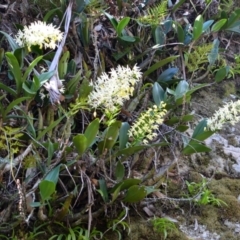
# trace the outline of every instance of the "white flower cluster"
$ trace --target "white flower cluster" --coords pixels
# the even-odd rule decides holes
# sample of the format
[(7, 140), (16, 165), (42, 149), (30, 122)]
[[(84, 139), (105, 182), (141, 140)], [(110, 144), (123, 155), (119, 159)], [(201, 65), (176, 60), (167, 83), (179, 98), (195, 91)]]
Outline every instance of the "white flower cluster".
[(29, 26), (24, 26), (23, 31), (19, 30), (16, 36), (16, 43), (21, 47), (27, 46), (30, 51), (30, 47), (34, 45), (39, 45), (41, 49), (42, 48), (48, 48), (55, 49), (57, 41), (58, 42), (62, 40), (63, 34), (58, 28), (56, 28), (51, 24), (46, 25), (46, 22), (44, 22), (38, 21), (33, 23)]
[(206, 130), (214, 131), (222, 129), (224, 123), (229, 123), (233, 125), (237, 123), (240, 119), (240, 100), (239, 100), (235, 102), (231, 102), (226, 104), (221, 108), (217, 111), (215, 113), (212, 117), (207, 120), (207, 125)]
[(158, 134), (153, 131), (159, 128), (159, 125), (163, 123), (164, 117), (167, 112), (166, 108), (165, 110), (166, 104), (162, 102), (161, 102), (160, 106), (155, 105), (151, 108), (150, 108), (144, 113), (142, 113), (138, 120), (135, 122), (129, 130), (128, 135), (132, 139), (132, 143), (133, 145), (138, 144), (142, 142), (144, 144), (148, 144), (148, 142), (153, 140), (157, 135)]
[(119, 66), (115, 69), (111, 69), (110, 74), (103, 73), (100, 77), (97, 78), (96, 82), (92, 83), (93, 89), (89, 96), (88, 101), (89, 105), (95, 108), (100, 106), (106, 109), (111, 112), (114, 112), (118, 107), (123, 105), (125, 100), (129, 100), (130, 96), (133, 96), (134, 86), (136, 82), (140, 81), (142, 74), (139, 68), (135, 65), (132, 69), (128, 67)]

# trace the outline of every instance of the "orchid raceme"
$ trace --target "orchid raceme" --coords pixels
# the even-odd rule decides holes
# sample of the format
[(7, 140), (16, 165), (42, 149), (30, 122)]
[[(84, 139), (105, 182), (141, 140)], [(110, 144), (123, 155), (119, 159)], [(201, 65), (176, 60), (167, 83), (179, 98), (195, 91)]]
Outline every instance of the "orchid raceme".
[(240, 121), (240, 100), (233, 102), (232, 101), (226, 104), (221, 108), (217, 110), (213, 116), (207, 120), (207, 125), (206, 130), (215, 131), (222, 129), (222, 128), (225, 123), (229, 123), (233, 125)]
[(139, 68), (135, 65), (132, 69), (128, 67), (119, 66), (115, 69), (111, 69), (110, 74), (103, 73), (100, 77), (97, 78), (96, 82), (90, 84), (93, 88), (93, 89), (89, 96), (88, 101), (89, 105), (96, 109), (96, 108), (101, 107), (108, 110), (108, 111), (115, 112), (119, 107), (123, 105), (125, 101), (130, 99), (133, 94), (135, 84), (141, 79), (142, 75)]
[(166, 105), (163, 101), (162, 103), (161, 101), (160, 106), (155, 105), (151, 108), (150, 108), (144, 113), (142, 113), (138, 120), (137, 120), (129, 130), (128, 135), (132, 140), (132, 145), (140, 144), (143, 143), (143, 144), (147, 144), (154, 139), (157, 135), (158, 134), (154, 131), (159, 128), (159, 125), (163, 123), (165, 114), (167, 113), (167, 110), (165, 109)]
[(62, 37), (63, 39), (63, 34), (59, 29), (55, 27), (51, 24), (46, 24), (46, 22), (37, 21), (28, 26), (24, 26), (23, 31), (19, 30), (16, 37), (16, 43), (21, 47), (27, 46), (30, 51), (30, 46), (37, 45), (41, 47), (39, 48), (48, 48), (55, 49), (57, 42), (61, 41)]

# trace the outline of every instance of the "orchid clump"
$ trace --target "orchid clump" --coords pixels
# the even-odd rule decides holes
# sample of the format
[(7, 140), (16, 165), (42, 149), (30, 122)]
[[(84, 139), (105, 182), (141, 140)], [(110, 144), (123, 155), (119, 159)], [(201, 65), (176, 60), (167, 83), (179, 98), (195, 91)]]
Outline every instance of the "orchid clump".
[(132, 138), (132, 145), (135, 145), (140, 143), (147, 144), (159, 135), (155, 132), (159, 127), (159, 125), (163, 123), (167, 110), (165, 109), (166, 105), (163, 101), (162, 103), (161, 101), (160, 106), (154, 105), (150, 108), (144, 113), (142, 113), (138, 120), (135, 122), (129, 130), (128, 134), (129, 138)]
[(32, 46), (37, 45), (41, 48), (45, 48), (55, 49), (57, 45), (58, 42), (62, 40), (63, 36), (63, 33), (57, 28), (51, 24), (46, 24), (46, 22), (37, 21), (32, 23), (28, 26), (24, 26), (23, 30), (19, 30), (16, 36), (16, 43), (21, 47), (22, 47), (26, 46), (30, 52), (31, 45)]
[(111, 112), (115, 112), (123, 105), (125, 101), (130, 99), (130, 96), (132, 96), (134, 91), (134, 87), (136, 83), (140, 81), (142, 74), (139, 68), (135, 65), (132, 69), (128, 67), (119, 66), (115, 69), (111, 69), (110, 74), (104, 73), (99, 77), (97, 78), (96, 82), (92, 82), (91, 85), (93, 89), (88, 98), (88, 103), (91, 107), (95, 108), (101, 107), (106, 110)]
[(207, 120), (207, 125), (206, 130), (214, 131), (221, 130), (223, 127), (225, 123), (229, 123), (233, 125), (240, 121), (240, 100), (233, 102), (232, 101), (226, 104), (215, 112), (215, 113), (212, 117)]

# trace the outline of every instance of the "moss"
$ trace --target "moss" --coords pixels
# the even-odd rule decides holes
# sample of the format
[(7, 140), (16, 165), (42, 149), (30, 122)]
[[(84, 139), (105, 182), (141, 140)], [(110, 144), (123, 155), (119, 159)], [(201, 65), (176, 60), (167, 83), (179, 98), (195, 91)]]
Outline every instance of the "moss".
[(203, 178), (199, 172), (191, 171), (190, 170), (189, 175), (188, 181), (191, 182), (199, 183), (202, 182)]
[(219, 218), (219, 210), (218, 208), (211, 205), (207, 205), (205, 206), (201, 206), (201, 211), (202, 209), (201, 215), (198, 219), (199, 223), (207, 226), (208, 230), (212, 231), (216, 231), (221, 229), (222, 225), (218, 220)]
[(224, 219), (229, 219), (227, 220), (235, 222), (239, 221), (240, 215), (240, 205), (236, 197), (235, 197), (231, 195), (219, 195), (218, 197), (222, 200), (227, 203), (228, 206), (226, 207), (222, 207), (219, 211), (219, 217), (220, 217)]
[(219, 180), (216, 180), (214, 179), (210, 182), (208, 186), (211, 191), (218, 197), (220, 196), (218, 195), (232, 195), (236, 198), (237, 198), (240, 192), (240, 180), (238, 179), (232, 179), (225, 177)]
[(183, 192), (182, 187), (182, 182), (178, 182), (170, 179), (168, 179), (167, 184), (167, 195), (170, 197), (176, 197), (176, 198), (180, 196), (182, 196)]
[(233, 81), (226, 81), (225, 83), (224, 81), (222, 88), (223, 86), (224, 92), (224, 97), (229, 97), (230, 94), (234, 94), (235, 96), (236, 92), (236, 88), (235, 85)]
[(167, 240), (177, 240), (175, 239), (182, 240), (189, 240), (189, 238), (187, 238), (185, 234), (184, 234), (178, 229), (175, 230), (168, 234)]
[[(141, 240), (145, 239), (148, 240), (152, 239), (153, 240), (157, 239), (157, 237), (150, 225), (151, 224), (146, 223), (146, 221), (144, 221), (136, 217), (134, 219), (134, 223), (133, 220), (130, 224), (131, 231), (130, 235), (125, 237), (124, 239), (127, 240)], [(158, 234), (158, 238), (159, 240), (159, 236)]]
[[(134, 219), (134, 223), (133, 221), (130, 223), (131, 233), (127, 236), (124, 237), (125, 240), (163, 240), (164, 238), (162, 234), (160, 233), (155, 232), (152, 227), (151, 224), (141, 219), (135, 217)], [(177, 225), (175, 230), (174, 228), (171, 232), (168, 232), (167, 240), (174, 240), (178, 239), (179, 240), (188, 240), (188, 239), (178, 228), (178, 226)], [(110, 239), (117, 239), (115, 238), (107, 238)]]

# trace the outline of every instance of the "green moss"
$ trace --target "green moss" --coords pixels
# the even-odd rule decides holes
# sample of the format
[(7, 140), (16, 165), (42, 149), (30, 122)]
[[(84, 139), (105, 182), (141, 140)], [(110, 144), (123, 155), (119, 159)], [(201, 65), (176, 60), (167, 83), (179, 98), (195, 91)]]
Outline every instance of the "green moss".
[(203, 179), (200, 173), (199, 172), (191, 171), (190, 170), (189, 175), (188, 181), (191, 182), (199, 183), (202, 182), (202, 178)]
[(225, 177), (223, 179), (217, 180), (213, 179), (209, 184), (209, 189), (218, 197), (221, 195), (232, 195), (236, 198), (237, 198), (240, 192), (240, 180), (238, 179), (232, 179)]
[[(134, 218), (134, 222), (133, 220), (130, 225), (131, 231), (130, 235), (123, 238), (126, 240), (163, 240), (164, 238), (161, 233), (158, 233), (154, 231), (151, 224), (150, 223), (138, 218)], [(175, 239), (182, 240), (188, 240), (184, 233), (181, 232), (178, 228), (178, 226), (177, 225), (175, 230), (174, 228), (171, 232), (168, 232), (168, 235), (166, 240), (177, 240)], [(115, 238), (107, 238), (110, 239), (117, 239)]]
[(177, 240), (175, 239), (182, 240), (189, 240), (189, 238), (187, 238), (185, 234), (184, 234), (178, 229), (175, 230), (170, 233), (169, 234), (167, 238), (167, 240)]
[(230, 221), (236, 222), (239, 221), (240, 217), (240, 205), (236, 197), (235, 197), (231, 195), (219, 195), (219, 198), (226, 202), (228, 206), (221, 209), (219, 213), (222, 218), (227, 219)]
[(229, 97), (230, 93), (231, 94), (235, 95), (236, 93), (236, 88), (234, 82), (230, 81), (227, 81), (223, 83), (224, 93), (224, 97)]

